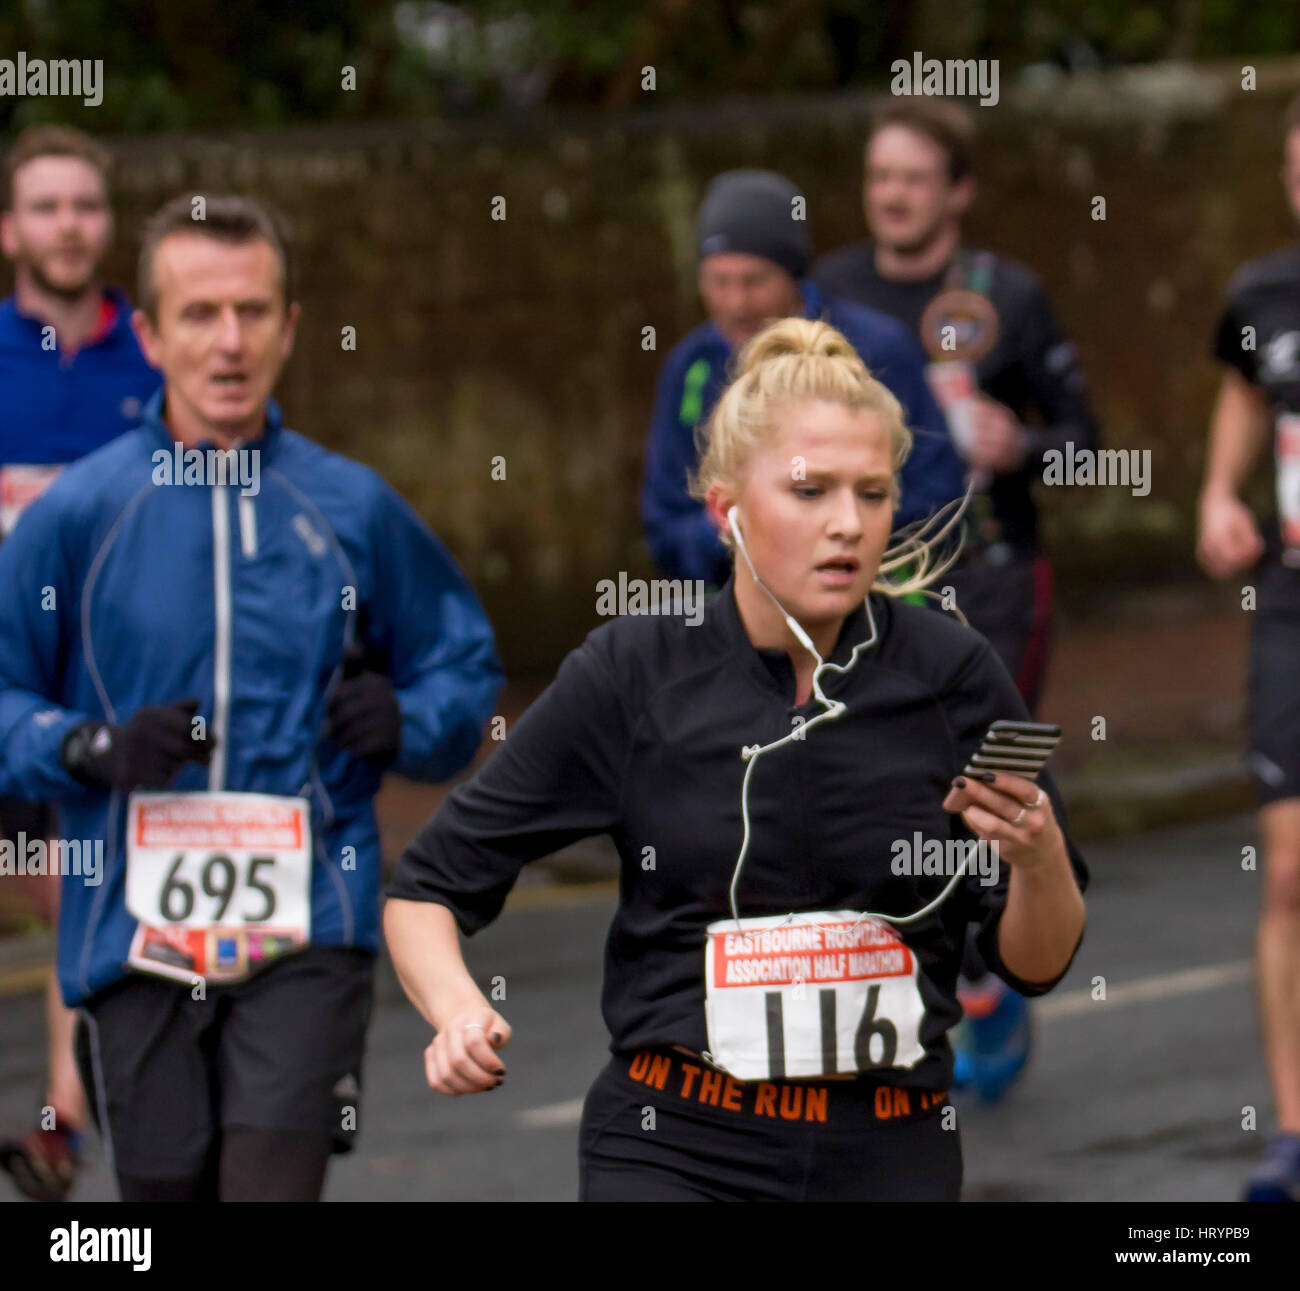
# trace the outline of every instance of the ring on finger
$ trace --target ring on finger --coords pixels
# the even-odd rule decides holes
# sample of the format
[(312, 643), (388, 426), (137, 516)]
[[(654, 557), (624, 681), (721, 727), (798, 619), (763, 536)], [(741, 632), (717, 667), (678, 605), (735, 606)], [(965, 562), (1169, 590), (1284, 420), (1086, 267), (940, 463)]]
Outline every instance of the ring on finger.
[(484, 1024), (477, 1023), (473, 1023), (464, 1024), (463, 1030), (475, 1029), (484, 1030)]
[(1026, 814), (1028, 807), (1023, 805), (1018, 815), (1010, 823), (1014, 826), (1018, 826), (1022, 821)]

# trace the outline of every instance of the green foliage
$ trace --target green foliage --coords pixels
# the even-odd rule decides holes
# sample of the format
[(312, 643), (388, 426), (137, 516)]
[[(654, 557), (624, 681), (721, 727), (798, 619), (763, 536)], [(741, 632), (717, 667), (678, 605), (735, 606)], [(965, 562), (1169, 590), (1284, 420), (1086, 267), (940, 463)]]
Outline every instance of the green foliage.
[[(213, 7), (170, 0), (1, 0), (0, 57), (101, 59), (105, 70), (104, 102), (93, 110), (71, 99), (0, 98), (0, 129), (13, 130), (36, 120), (62, 120), (107, 131), (234, 129), (312, 121), (448, 116), (538, 107), (620, 107), (648, 101), (640, 87), (641, 67), (656, 68), (656, 102), (709, 100), (719, 95), (884, 86), (890, 61), (918, 49), (932, 56), (998, 57), (1006, 78), (1028, 63), (1050, 60), (1074, 64), (1285, 54), (1300, 46), (1300, 7), (1292, 0), (1201, 0), (1197, 3), (1120, 0), (730, 0), (505, 0), (301, 0), (279, 6), (264, 0), (225, 0)], [(342, 89), (343, 67), (356, 69), (356, 89)]]
[[(11, 58), (21, 49), (30, 57), (100, 59), (104, 67), (104, 102), (97, 108), (85, 108), (78, 99), (0, 98), (0, 126), (14, 129), (35, 121), (59, 120), (109, 131), (236, 128), (320, 120), (436, 113), (440, 106), (439, 87), (420, 51), (403, 46), (393, 21), (393, 5), (378, 5), (362, 0), (305, 0), (277, 9), (258, 0), (225, 0), (213, 7), (158, 0), (45, 0), (40, 5), (31, 0), (20, 12), (0, 11), (0, 57)], [(340, 88), (345, 63), (357, 68), (357, 90), (349, 92)]]

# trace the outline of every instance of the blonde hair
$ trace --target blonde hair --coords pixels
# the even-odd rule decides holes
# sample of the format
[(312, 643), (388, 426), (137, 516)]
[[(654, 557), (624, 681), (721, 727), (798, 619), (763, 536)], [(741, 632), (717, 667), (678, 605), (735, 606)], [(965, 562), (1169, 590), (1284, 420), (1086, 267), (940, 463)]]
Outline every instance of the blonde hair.
[[(702, 501), (713, 483), (739, 484), (754, 449), (776, 432), (775, 413), (778, 405), (817, 400), (874, 413), (886, 429), (894, 478), (890, 486), (895, 510), (899, 502), (898, 474), (914, 443), (898, 398), (872, 375), (846, 336), (824, 321), (786, 318), (770, 325), (744, 345), (735, 362), (735, 374), (707, 421), (696, 428), (699, 468), (690, 481), (691, 495)], [(965, 499), (901, 530), (884, 554), (873, 589), (895, 597), (917, 592), (937, 597), (928, 586), (950, 568), (960, 553), (959, 525)], [(734, 553), (734, 538), (724, 530), (721, 540)]]

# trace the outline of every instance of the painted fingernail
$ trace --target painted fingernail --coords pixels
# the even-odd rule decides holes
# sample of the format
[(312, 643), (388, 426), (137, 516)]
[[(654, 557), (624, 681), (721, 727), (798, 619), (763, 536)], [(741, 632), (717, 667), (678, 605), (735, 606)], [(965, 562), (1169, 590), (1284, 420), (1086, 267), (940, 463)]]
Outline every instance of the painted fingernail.
[(491, 1035), (491, 1039), (494, 1044), (499, 1045), (503, 1042), (500, 1033), (494, 1032)]
[(966, 780), (962, 777), (958, 776), (952, 780), (952, 786), (959, 789), (966, 787)]
[(992, 784), (996, 782), (996, 774), (991, 772), (984, 771), (975, 773), (975, 778), (983, 782)]
[(504, 1078), (502, 1077), (497, 1079), (497, 1080), (492, 1087), (493, 1089), (500, 1087), (503, 1083)]

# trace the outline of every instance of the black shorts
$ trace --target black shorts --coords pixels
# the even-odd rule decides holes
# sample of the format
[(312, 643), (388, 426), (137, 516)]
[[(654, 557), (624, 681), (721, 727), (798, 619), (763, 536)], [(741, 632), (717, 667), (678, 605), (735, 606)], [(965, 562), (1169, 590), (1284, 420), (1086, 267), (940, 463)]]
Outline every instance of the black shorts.
[(18, 834), (23, 834), (28, 841), (36, 839), (43, 840), (57, 836), (58, 829), (57, 820), (52, 805), (45, 803), (34, 803), (21, 799), (0, 795), (0, 838), (16, 843)]
[(954, 1112), (945, 1094), (899, 1089), (862, 1080), (738, 1082), (672, 1050), (658, 1049), (614, 1057), (595, 1081), (585, 1100), (579, 1143), (580, 1201), (958, 1201), (962, 1178), (961, 1145)]
[(190, 986), (134, 972), (83, 1003), (76, 1044), (78, 1064), (94, 1117), (118, 1174), (150, 1179), (182, 1178), (202, 1174), (219, 1148), (221, 1131), (235, 1127), (318, 1132), (332, 1141), (334, 1153), (349, 1151), (356, 1136), (365, 1037), (372, 1008), (375, 955), (355, 948), (310, 947), (273, 964), (244, 982), (207, 988), (205, 1000), (194, 1000)]
[(1249, 758), (1262, 805), (1300, 795), (1300, 570), (1283, 565), (1272, 542), (1267, 553), (1251, 573), (1257, 599), (1251, 640), (1248, 712)]

